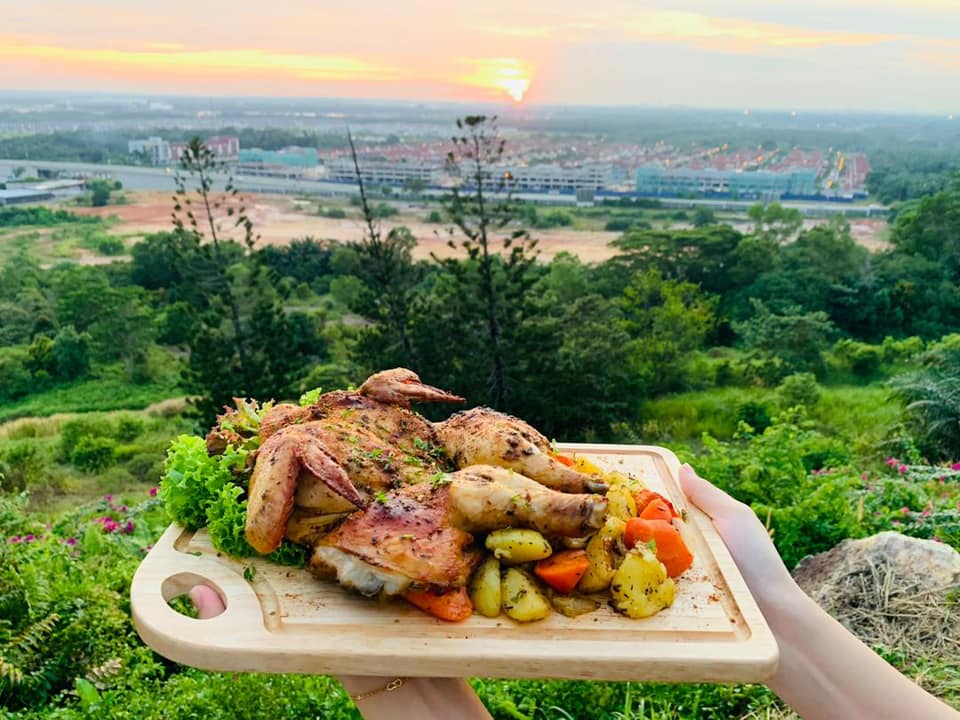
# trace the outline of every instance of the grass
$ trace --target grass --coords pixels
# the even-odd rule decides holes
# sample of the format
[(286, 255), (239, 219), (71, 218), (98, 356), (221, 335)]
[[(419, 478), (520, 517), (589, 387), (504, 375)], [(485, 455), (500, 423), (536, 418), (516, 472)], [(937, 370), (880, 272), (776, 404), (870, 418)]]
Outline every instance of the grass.
[(56, 386), (44, 391), (4, 404), (0, 408), (0, 423), (25, 417), (43, 417), (61, 413), (116, 410), (125, 409), (142, 409), (152, 404), (175, 397), (182, 396), (182, 391), (173, 382), (156, 382), (141, 384), (132, 384), (125, 380), (112, 378), (80, 381)]
[[(696, 442), (704, 432), (720, 439), (731, 439), (736, 432), (738, 422), (737, 411), (744, 403), (751, 402), (765, 405), (773, 416), (779, 407), (775, 390), (752, 387), (724, 387), (709, 390), (674, 394), (648, 401), (643, 406), (640, 428), (643, 435), (654, 440), (678, 442)], [(900, 408), (883, 382), (867, 385), (846, 385), (822, 387), (820, 400), (811, 410), (810, 417), (824, 434), (850, 439), (858, 444), (857, 450), (876, 449), (899, 420)]]

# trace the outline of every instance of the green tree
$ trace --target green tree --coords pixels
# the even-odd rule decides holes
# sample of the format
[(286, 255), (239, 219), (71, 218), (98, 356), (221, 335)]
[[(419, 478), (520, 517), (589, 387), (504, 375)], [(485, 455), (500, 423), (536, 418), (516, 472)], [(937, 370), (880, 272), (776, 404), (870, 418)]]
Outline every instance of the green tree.
[(90, 370), (90, 362), (89, 347), (90, 337), (85, 333), (78, 333), (72, 325), (66, 325), (61, 327), (53, 341), (52, 350), (52, 356), (55, 367), (56, 376), (63, 380), (73, 380), (83, 376)]
[(750, 208), (748, 212), (749, 218), (754, 221), (754, 235), (770, 239), (778, 244), (782, 244), (793, 238), (802, 225), (802, 216), (799, 211), (793, 208), (787, 208), (778, 203), (771, 203), (767, 205), (759, 203)]
[(691, 354), (701, 347), (715, 322), (716, 299), (706, 295), (693, 283), (665, 279), (657, 269), (651, 269), (637, 275), (623, 293), (620, 303), (624, 319), (622, 324), (631, 339), (634, 370), (646, 392), (651, 394), (686, 388)]
[(94, 207), (102, 207), (108, 205), (110, 200), (113, 183), (102, 180), (96, 180), (86, 183), (91, 192), (91, 205)]
[(699, 228), (715, 224), (716, 222), (716, 217), (714, 211), (709, 208), (701, 206), (696, 208), (693, 217), (693, 224), (695, 228)]
[(788, 308), (781, 313), (773, 313), (762, 301), (753, 300), (754, 316), (746, 321), (734, 324), (734, 328), (753, 357), (768, 362), (778, 362), (782, 364), (781, 377), (794, 372), (811, 372), (821, 377), (825, 370), (823, 354), (835, 332), (834, 326), (825, 312), (804, 313), (797, 307)]
[(908, 428), (924, 456), (931, 461), (956, 460), (960, 455), (960, 350), (955, 347), (939, 353), (935, 352), (928, 353), (924, 360), (924, 367), (918, 371), (896, 378), (893, 383), (894, 391), (904, 405)]
[(347, 243), (347, 247), (353, 252), (352, 274), (359, 278), (365, 287), (354, 297), (353, 308), (367, 318), (382, 325), (386, 331), (379, 336), (393, 338), (398, 352), (391, 352), (389, 348), (382, 348), (380, 357), (395, 355), (407, 367), (418, 369), (417, 357), (409, 335), (410, 318), (415, 289), (423, 273), (412, 261), (412, 251), (417, 241), (406, 227), (393, 227), (384, 235), (378, 218), (382, 217), (369, 203), (352, 134), (348, 133), (348, 140), (359, 190), (364, 229), (364, 234), (360, 240)]
[[(195, 137), (184, 152), (176, 179), (174, 218), (175, 251), (182, 257), (181, 266), (190, 270), (184, 281), (196, 316), (189, 341), (187, 389), (199, 395), (195, 404), (201, 423), (209, 423), (219, 409), (234, 397), (281, 398), (293, 395), (292, 385), (310, 358), (290, 351), (292, 327), (281, 305), (269, 273), (254, 248), (257, 238), (251, 221), (231, 179), (227, 178), (223, 196), (214, 192), (214, 182), (224, 172), (211, 150)], [(197, 184), (191, 192), (186, 185), (191, 178)]]
[[(499, 409), (505, 406), (508, 389), (508, 372), (504, 343), (510, 341), (528, 309), (528, 294), (532, 280), (529, 270), (537, 259), (536, 242), (524, 228), (515, 227), (519, 214), (510, 191), (510, 178), (497, 170), (503, 155), (505, 142), (499, 131), (495, 117), (473, 115), (457, 120), (457, 134), (452, 138), (453, 146), (446, 159), (446, 166), (457, 182), (445, 202), (446, 213), (453, 224), (449, 247), (465, 251), (466, 258), (435, 259), (447, 270), (461, 295), (478, 297), (482, 301), (485, 327), (483, 353), (489, 359), (490, 373), (489, 403)], [(500, 232), (507, 233), (499, 244), (493, 236)], [(459, 233), (459, 240), (452, 239)]]

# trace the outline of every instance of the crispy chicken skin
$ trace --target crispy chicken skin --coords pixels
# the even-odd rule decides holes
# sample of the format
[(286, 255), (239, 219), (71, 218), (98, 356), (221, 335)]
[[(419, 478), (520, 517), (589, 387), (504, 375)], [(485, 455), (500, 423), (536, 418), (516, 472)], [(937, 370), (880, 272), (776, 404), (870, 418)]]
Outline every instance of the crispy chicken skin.
[(295, 502), (317, 513), (337, 513), (365, 506), (376, 493), (424, 480), (442, 468), (428, 456), (424, 459), (390, 446), (361, 426), (349, 422), (327, 419), (286, 426), (267, 439), (260, 448), (249, 484), (246, 532), (248, 541), (258, 552), (266, 554), (278, 547)]
[(606, 497), (590, 494), (572, 494), (556, 492), (508, 470), (487, 466), (472, 466), (448, 475), (435, 483), (424, 483), (395, 490), (348, 517), (345, 522), (317, 542), (311, 562), (311, 570), (326, 576), (335, 571), (340, 583), (366, 594), (401, 592), (409, 586), (463, 587), (480, 560), (480, 553), (472, 547), (473, 533), (513, 526), (534, 528), (547, 535), (581, 536), (603, 524), (607, 505)]
[(424, 446), (436, 447), (438, 443), (433, 425), (422, 416), (410, 410), (410, 401), (463, 403), (463, 398), (422, 383), (416, 374), (404, 368), (396, 368), (371, 375), (356, 391), (334, 391), (321, 395), (313, 405), (302, 407), (290, 404), (279, 404), (270, 409), (262, 418), (260, 424), (260, 437), (262, 442), (285, 426), (303, 423), (323, 418), (337, 419), (358, 424), (389, 443), (412, 452), (424, 450)]
[(478, 407), (455, 414), (447, 420), (436, 425), (439, 441), (455, 465), (460, 468), (475, 464), (488, 464), (511, 469), (552, 489), (574, 493), (592, 492), (606, 493), (606, 485), (559, 462), (552, 454), (550, 444), (545, 437), (528, 424), (519, 419), (488, 408)]

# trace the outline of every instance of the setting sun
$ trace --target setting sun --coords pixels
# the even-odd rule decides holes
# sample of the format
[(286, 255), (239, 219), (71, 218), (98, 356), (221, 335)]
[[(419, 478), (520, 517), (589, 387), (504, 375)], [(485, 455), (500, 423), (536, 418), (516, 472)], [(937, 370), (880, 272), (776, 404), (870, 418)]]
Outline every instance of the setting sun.
[(472, 59), (464, 61), (474, 66), (474, 72), (461, 79), (466, 84), (495, 91), (499, 93), (504, 93), (518, 103), (522, 101), (531, 83), (532, 69), (525, 63), (515, 58), (493, 58), (489, 59)]

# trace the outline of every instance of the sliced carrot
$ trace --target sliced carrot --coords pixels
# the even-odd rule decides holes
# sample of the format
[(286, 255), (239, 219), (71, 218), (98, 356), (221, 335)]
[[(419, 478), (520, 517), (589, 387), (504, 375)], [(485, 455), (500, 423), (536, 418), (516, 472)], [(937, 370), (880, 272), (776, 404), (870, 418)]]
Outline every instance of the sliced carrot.
[(446, 621), (455, 622), (462, 621), (470, 617), (473, 611), (473, 607), (466, 588), (453, 588), (449, 589), (410, 590), (403, 594), (404, 598), (413, 605), (433, 616)]
[(575, 460), (566, 456), (557, 454), (558, 455), (553, 456), (560, 462), (565, 465), (572, 468), (575, 464)]
[(675, 515), (671, 512), (672, 508), (661, 497), (657, 497), (647, 504), (643, 511), (638, 513), (641, 519), (656, 520), (663, 520), (669, 523)]
[(640, 516), (645, 508), (650, 504), (656, 500), (662, 501), (669, 509), (671, 517), (678, 517), (678, 514), (670, 501), (660, 494), (648, 489), (643, 489), (633, 493), (634, 498), (637, 508), (638, 516)]
[(666, 521), (657, 519), (651, 520), (640, 518), (633, 518), (626, 522), (624, 533), (624, 542), (629, 549), (640, 543), (654, 542), (657, 559), (664, 565), (670, 577), (677, 577), (689, 568), (693, 561), (693, 556), (685, 544), (677, 528)]
[(536, 564), (534, 571), (537, 576), (557, 591), (563, 593), (568, 593), (572, 592), (590, 565), (585, 550), (577, 549), (558, 552)]

